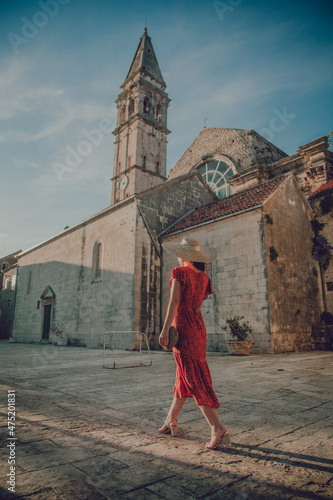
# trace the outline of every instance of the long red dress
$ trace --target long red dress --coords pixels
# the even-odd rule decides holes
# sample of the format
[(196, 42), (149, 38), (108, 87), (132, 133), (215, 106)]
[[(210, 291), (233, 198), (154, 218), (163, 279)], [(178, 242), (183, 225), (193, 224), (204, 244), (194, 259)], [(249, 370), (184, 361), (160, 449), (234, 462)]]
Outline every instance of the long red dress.
[(174, 357), (177, 364), (174, 394), (176, 398), (193, 397), (198, 405), (207, 406), (217, 408), (220, 406), (212, 386), (212, 380), (209, 368), (206, 359), (206, 340), (207, 336), (204, 322), (200, 310), (201, 304), (210, 294), (214, 293), (211, 284), (209, 276), (204, 272), (197, 272), (189, 267), (176, 267), (172, 271), (169, 283), (171, 287), (174, 278), (181, 283), (181, 295), (175, 318), (174, 324), (179, 332), (179, 339), (176, 346), (173, 350)]

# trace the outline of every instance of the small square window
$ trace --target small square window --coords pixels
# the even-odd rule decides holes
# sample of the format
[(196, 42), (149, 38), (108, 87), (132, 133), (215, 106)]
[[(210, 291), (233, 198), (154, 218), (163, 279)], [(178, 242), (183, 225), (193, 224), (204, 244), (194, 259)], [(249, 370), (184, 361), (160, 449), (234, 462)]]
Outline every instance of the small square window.
[(333, 282), (326, 282), (327, 291), (332, 292), (333, 292)]

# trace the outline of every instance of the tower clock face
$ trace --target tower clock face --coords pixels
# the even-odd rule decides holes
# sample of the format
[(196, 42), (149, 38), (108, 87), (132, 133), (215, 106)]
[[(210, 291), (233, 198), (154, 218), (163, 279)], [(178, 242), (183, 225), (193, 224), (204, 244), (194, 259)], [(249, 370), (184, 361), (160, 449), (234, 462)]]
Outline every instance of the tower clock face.
[(120, 180), (118, 186), (118, 188), (121, 192), (122, 191), (127, 187), (128, 183), (128, 178), (125, 174)]

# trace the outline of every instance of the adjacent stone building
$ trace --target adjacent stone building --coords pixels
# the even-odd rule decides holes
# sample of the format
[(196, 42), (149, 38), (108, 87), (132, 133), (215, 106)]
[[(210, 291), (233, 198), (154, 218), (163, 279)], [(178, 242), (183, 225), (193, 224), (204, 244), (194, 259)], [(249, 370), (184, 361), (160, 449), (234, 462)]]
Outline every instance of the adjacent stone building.
[[(17, 286), (12, 341), (29, 342), (52, 341), (51, 326), (55, 325), (65, 333), (70, 344), (97, 347), (102, 345), (104, 332), (108, 330), (141, 331), (147, 333), (151, 348), (159, 348), (158, 339), (169, 295), (168, 277), (177, 260), (162, 250), (162, 241), (179, 240), (187, 233), (218, 249), (218, 259), (209, 269), (215, 292), (202, 307), (207, 327), (209, 350), (223, 351), (225, 338), (222, 330), (226, 317), (243, 314), (254, 328), (255, 352), (269, 353), (327, 347), (325, 332), (317, 328), (327, 304), (323, 295), (317, 263), (312, 254), (312, 193), (332, 177), (333, 157), (327, 146), (327, 138), (321, 138), (300, 148), (291, 158), (254, 131), (205, 127), (166, 176), (167, 134), (167, 109), (170, 101), (150, 38), (145, 30), (117, 100), (118, 118), (116, 127), (111, 206), (18, 256)], [(116, 347), (129, 349), (139, 346), (136, 333), (117, 336)]]
[(17, 262), (18, 254), (22, 251), (18, 251), (0, 259), (0, 339), (9, 339), (11, 334), (12, 325), (15, 300), (17, 268)]

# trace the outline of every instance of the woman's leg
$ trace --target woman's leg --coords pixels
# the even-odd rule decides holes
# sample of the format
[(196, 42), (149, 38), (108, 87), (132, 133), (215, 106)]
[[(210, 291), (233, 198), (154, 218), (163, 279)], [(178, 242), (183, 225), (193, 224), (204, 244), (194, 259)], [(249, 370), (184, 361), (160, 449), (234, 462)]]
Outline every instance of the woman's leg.
[(174, 397), (170, 408), (168, 414), (166, 421), (168, 422), (177, 420), (177, 417), (185, 402), (187, 398), (178, 398)]
[(170, 427), (170, 424), (174, 424), (173, 426), (174, 428), (177, 424), (176, 423), (177, 417), (185, 402), (187, 398), (178, 398), (174, 397), (170, 408), (165, 422), (164, 425), (158, 430), (163, 433), (168, 431)]
[(211, 439), (209, 443), (206, 443), (207, 447), (212, 448), (216, 447), (220, 441), (222, 436), (226, 434), (227, 430), (221, 423), (218, 416), (216, 409), (208, 406), (199, 406), (202, 412), (211, 428)]

